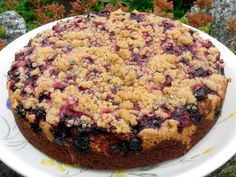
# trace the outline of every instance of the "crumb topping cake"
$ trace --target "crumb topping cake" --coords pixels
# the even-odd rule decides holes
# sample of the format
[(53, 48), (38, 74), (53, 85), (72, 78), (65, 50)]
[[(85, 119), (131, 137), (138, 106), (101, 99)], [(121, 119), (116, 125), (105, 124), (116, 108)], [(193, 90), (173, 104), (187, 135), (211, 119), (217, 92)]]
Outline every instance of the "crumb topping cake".
[(72, 19), (58, 22), (52, 29), (44, 31), (29, 41), (28, 45), (15, 55), (15, 59), (8, 74), (8, 86), (12, 109), (17, 123), (22, 133), (33, 145), (52, 157), (65, 162), (95, 168), (126, 168), (147, 165), (181, 156), (202, 138), (211, 128), (219, 115), (229, 79), (224, 76), (224, 63), (220, 56), (219, 50), (213, 45), (211, 41), (202, 39), (197, 32), (184, 26), (180, 22), (162, 18), (151, 14), (136, 12), (126, 13), (119, 10), (114, 12), (105, 11), (95, 14), (77, 16)]

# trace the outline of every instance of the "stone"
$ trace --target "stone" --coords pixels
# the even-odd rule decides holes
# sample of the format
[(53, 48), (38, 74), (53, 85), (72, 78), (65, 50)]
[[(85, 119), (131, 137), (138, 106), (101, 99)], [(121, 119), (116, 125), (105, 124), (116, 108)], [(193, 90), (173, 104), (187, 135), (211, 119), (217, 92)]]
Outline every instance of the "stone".
[(236, 0), (214, 0), (212, 6), (210, 10), (210, 14), (213, 16), (214, 20), (210, 34), (212, 36), (217, 39), (228, 47), (230, 47), (233, 40), (233, 38), (229, 31), (227, 29), (227, 22), (236, 16)]
[(6, 35), (5, 33), (4, 39), (6, 39), (8, 43), (12, 41), (18, 37), (26, 33), (26, 25), (25, 21), (17, 12), (13, 11), (7, 11), (0, 14), (0, 26), (4, 28)]
[(217, 39), (221, 42), (228, 47), (232, 47), (231, 45), (234, 39), (230, 33), (227, 28), (227, 22), (233, 18), (234, 17), (236, 17), (236, 0), (214, 0), (213, 3), (210, 8), (204, 9), (201, 10), (197, 5), (192, 6), (190, 10), (191, 13), (205, 13), (209, 15), (213, 16), (214, 21), (213, 21), (211, 30), (210, 31), (210, 35)]

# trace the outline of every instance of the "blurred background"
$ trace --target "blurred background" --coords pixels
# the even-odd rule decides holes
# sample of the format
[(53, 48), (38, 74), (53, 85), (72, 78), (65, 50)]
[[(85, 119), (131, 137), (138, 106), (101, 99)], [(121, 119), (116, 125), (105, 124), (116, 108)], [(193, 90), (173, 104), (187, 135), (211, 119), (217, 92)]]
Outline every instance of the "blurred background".
[[(130, 11), (137, 10), (141, 12), (150, 12), (163, 17), (179, 20), (183, 23), (193, 26), (209, 34), (217, 39), (231, 49), (236, 54), (236, 0), (0, 0), (0, 50), (5, 46), (16, 38), (33, 29), (44, 24), (60, 19), (81, 14), (96, 12), (103, 10), (108, 10), (113, 11), (121, 8), (124, 11)], [(235, 156), (222, 167), (211, 174), (207, 177), (236, 177), (236, 156)], [(11, 170), (0, 161), (0, 177), (19, 177), (21, 176)]]

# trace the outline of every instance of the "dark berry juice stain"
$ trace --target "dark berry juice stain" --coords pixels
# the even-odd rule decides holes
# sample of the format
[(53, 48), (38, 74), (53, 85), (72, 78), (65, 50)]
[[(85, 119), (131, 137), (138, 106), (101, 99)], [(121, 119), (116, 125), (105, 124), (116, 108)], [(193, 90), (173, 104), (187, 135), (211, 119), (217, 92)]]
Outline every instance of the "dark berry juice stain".
[(25, 119), (25, 110), (22, 104), (18, 104), (20, 105), (17, 105), (15, 112), (18, 117), (22, 119)]
[(112, 153), (117, 154), (121, 154), (126, 153), (128, 149), (127, 150), (126, 143), (125, 142), (121, 142), (116, 144), (111, 145), (110, 149)]
[(185, 108), (181, 108), (181, 109), (174, 111), (171, 116), (173, 119), (178, 121), (179, 122), (178, 126), (178, 130), (181, 132), (183, 129), (183, 128), (192, 124), (192, 122), (191, 118), (190, 118), (188, 113)]
[(31, 127), (35, 133), (39, 133), (41, 130), (41, 129), (38, 124), (33, 123), (29, 124), (31, 125)]
[(41, 120), (45, 120), (46, 118), (46, 112), (44, 108), (38, 108), (36, 111), (36, 118), (40, 120), (41, 118)]
[(66, 85), (65, 84), (60, 82), (57, 82), (53, 84), (53, 86), (55, 90), (58, 89), (62, 91), (66, 88)]
[(50, 94), (45, 92), (41, 92), (39, 95), (39, 99), (38, 97), (40, 103), (41, 102), (44, 100), (50, 99)]

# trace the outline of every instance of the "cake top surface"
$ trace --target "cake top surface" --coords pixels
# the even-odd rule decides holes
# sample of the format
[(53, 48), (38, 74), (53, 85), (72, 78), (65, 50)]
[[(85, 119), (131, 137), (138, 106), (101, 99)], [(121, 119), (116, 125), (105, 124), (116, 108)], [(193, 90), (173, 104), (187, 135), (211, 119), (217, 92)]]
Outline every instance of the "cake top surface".
[[(43, 118), (48, 123), (55, 126), (62, 122), (68, 127), (77, 126), (83, 129), (99, 128), (113, 133), (130, 133), (138, 124), (139, 129), (148, 128), (159, 128), (166, 119), (174, 119), (180, 122), (182, 126), (189, 125), (200, 120), (200, 113), (197, 106), (198, 102), (206, 98), (208, 94), (219, 94), (222, 88), (219, 83), (227, 79), (223, 76), (224, 65), (220, 57), (220, 53), (209, 40), (202, 39), (197, 32), (184, 26), (179, 22), (166, 19), (150, 14), (136, 12), (126, 13), (119, 10), (114, 12), (105, 11), (87, 16), (78, 16), (72, 19), (60, 22), (51, 29), (38, 34), (17, 54), (8, 75), (8, 87), (13, 93), (14, 101), (11, 106), (15, 109), (22, 109), (31, 123)], [(189, 117), (181, 122), (180, 113)]]

